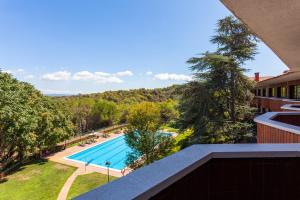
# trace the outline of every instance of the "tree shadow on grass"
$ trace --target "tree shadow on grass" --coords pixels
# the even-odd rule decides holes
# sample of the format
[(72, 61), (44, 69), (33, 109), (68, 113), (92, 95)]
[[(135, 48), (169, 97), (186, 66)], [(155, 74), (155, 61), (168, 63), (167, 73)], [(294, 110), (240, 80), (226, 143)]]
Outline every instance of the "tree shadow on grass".
[(0, 179), (0, 184), (7, 182), (9, 180), (7, 178), (4, 178)]
[(7, 173), (7, 175), (11, 175), (15, 173), (19, 172), (25, 169), (26, 167), (27, 166), (33, 164), (43, 165), (49, 161), (45, 159), (33, 159), (31, 160), (26, 162), (18, 165), (13, 169)]

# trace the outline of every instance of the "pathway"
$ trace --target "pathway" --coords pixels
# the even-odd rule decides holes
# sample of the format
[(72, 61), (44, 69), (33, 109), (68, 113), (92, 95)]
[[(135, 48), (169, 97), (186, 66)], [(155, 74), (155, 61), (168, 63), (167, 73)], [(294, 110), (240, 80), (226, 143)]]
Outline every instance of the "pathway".
[(61, 190), (57, 199), (58, 200), (66, 200), (67, 198), (68, 193), (73, 183), (78, 175), (84, 174), (86, 173), (84, 169), (84, 168), (80, 167), (82, 168), (78, 168), (67, 180)]

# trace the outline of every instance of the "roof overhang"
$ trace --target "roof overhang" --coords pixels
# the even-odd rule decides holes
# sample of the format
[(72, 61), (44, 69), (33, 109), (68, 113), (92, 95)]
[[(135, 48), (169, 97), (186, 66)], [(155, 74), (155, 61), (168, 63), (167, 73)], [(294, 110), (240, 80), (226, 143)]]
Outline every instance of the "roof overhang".
[(285, 64), (289, 67), (291, 71), (300, 71), (300, 4), (300, 0), (221, 0), (226, 7), (237, 17), (247, 25), (264, 43), (270, 47)]
[(256, 83), (256, 87), (262, 87), (276, 85), (280, 83), (285, 83), (291, 81), (299, 80), (300, 78), (300, 71), (296, 71), (298, 72), (289, 72), (272, 78)]

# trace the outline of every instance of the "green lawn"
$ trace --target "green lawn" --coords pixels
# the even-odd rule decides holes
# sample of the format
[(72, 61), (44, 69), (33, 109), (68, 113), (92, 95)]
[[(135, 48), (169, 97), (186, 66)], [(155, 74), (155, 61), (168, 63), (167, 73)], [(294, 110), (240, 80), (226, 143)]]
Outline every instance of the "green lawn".
[[(89, 173), (91, 174), (80, 175), (76, 178), (73, 184), (70, 189), (69, 193), (68, 194), (68, 198), (66, 199), (71, 199), (77, 196), (93, 189), (99, 186), (107, 183), (107, 175), (105, 175), (98, 173)], [(110, 180), (112, 180), (116, 179), (116, 177), (110, 176)]]
[(168, 125), (164, 125), (160, 128), (163, 130), (165, 130), (169, 132), (173, 132), (178, 133), (179, 131), (179, 129), (174, 128), (170, 126), (167, 124)]
[(0, 183), (0, 199), (3, 200), (56, 200), (59, 193), (62, 187), (67, 179), (77, 168), (72, 167), (49, 161), (35, 161), (21, 167), (16, 171), (10, 175), (6, 177), (8, 179), (4, 182)]

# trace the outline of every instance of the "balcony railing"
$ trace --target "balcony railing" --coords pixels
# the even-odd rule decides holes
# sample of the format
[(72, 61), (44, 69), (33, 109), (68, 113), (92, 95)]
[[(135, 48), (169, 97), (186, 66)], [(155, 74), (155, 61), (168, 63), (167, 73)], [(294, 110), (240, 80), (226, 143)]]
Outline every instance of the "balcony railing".
[(221, 145), (194, 145), (174, 154), (135, 171), (124, 177), (91, 191), (76, 198), (78, 200), (84, 200), (109, 199), (113, 200), (128, 199), (199, 199), (203, 200), (226, 199), (297, 199), (300, 194), (300, 144), (225, 144)]
[(276, 100), (287, 102), (295, 103), (299, 103), (300, 105), (300, 99), (292, 99), (281, 97), (274, 97), (260, 96), (255, 96), (255, 98), (263, 99)]

